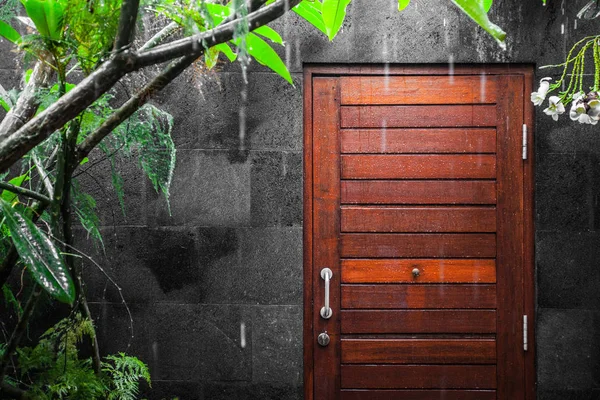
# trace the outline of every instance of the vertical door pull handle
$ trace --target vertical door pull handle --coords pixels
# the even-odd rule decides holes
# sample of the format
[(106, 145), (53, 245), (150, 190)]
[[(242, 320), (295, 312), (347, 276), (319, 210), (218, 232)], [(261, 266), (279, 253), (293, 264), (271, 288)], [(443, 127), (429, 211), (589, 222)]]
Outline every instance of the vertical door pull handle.
[(328, 319), (332, 316), (333, 312), (331, 308), (329, 303), (330, 285), (330, 281), (333, 275), (331, 269), (327, 268), (323, 268), (321, 271), (321, 277), (325, 282), (325, 301), (324, 307), (321, 308), (320, 312), (321, 318)]

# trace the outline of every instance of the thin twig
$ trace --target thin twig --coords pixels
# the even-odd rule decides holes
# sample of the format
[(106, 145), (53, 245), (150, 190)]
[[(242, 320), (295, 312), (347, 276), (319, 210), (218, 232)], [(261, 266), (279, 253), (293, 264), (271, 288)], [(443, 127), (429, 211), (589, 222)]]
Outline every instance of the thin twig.
[(0, 189), (7, 190), (14, 193), (23, 195), (27, 197), (32, 198), (41, 202), (48, 204), (52, 201), (50, 198), (40, 193), (21, 187), (5, 182), (0, 181)]
[(172, 22), (164, 27), (146, 42), (143, 46), (138, 49), (138, 52), (146, 51), (156, 46), (161, 42), (176, 32), (181, 29), (180, 25), (175, 22)]

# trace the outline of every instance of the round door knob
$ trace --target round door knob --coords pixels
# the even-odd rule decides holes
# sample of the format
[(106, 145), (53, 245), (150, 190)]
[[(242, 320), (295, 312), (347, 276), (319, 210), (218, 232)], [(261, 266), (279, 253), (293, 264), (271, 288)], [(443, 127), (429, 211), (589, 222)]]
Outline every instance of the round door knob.
[(319, 345), (324, 347), (328, 345), (330, 343), (330, 339), (329, 335), (325, 332), (320, 334), (319, 335), (317, 339)]
[(420, 273), (420, 270), (418, 268), (414, 268), (412, 271), (412, 274), (414, 278), (415, 278), (419, 277)]

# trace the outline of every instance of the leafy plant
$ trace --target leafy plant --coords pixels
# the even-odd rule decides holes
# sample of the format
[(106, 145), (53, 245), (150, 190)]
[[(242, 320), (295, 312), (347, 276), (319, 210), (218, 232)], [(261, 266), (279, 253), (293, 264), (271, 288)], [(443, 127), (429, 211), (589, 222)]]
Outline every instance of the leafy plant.
[[(147, 366), (137, 358), (121, 353), (105, 357), (100, 375), (94, 374), (91, 358), (80, 358), (78, 346), (85, 339), (94, 338), (95, 332), (92, 322), (77, 313), (60, 321), (41, 336), (38, 344), (33, 347), (22, 347), (17, 349), (17, 359), (15, 367), (17, 371), (15, 384), (27, 386), (31, 397), (42, 400), (49, 399), (89, 400), (104, 399), (125, 400), (136, 399), (139, 392), (139, 380), (151, 381)], [(0, 351), (5, 348), (5, 344), (0, 344)]]

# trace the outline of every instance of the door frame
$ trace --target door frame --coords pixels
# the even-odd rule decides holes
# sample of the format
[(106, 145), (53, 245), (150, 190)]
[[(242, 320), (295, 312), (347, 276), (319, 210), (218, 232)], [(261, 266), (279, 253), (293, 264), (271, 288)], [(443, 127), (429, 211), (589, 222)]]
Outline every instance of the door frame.
[(523, 229), (523, 302), (524, 312), (528, 317), (528, 350), (524, 353), (525, 373), (525, 400), (536, 400), (535, 341), (535, 253), (534, 204), (534, 108), (527, 95), (533, 90), (534, 66), (525, 64), (494, 64), (488, 65), (458, 64), (453, 66), (429, 64), (420, 65), (412, 64), (376, 64), (370, 65), (304, 64), (303, 83), (303, 168), (304, 173), (303, 196), (303, 322), (304, 400), (314, 400), (314, 349), (313, 278), (313, 101), (313, 78), (317, 76), (381, 75), (518, 75), (522, 76), (524, 84), (523, 90), (524, 94), (523, 120), (527, 127), (527, 159), (523, 161), (523, 210), (524, 214)]

